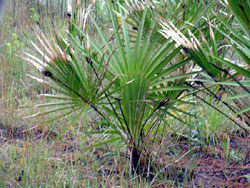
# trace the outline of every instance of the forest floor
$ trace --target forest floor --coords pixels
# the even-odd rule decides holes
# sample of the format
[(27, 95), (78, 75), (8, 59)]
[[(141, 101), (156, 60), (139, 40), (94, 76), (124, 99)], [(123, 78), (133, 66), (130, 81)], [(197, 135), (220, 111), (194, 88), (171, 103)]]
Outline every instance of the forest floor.
[[(156, 166), (153, 174), (148, 182), (153, 182), (150, 187), (170, 187), (170, 183), (175, 187), (204, 187), (208, 188), (225, 187), (246, 188), (250, 186), (250, 152), (249, 148), (250, 138), (243, 133), (235, 133), (229, 137), (230, 141), (229, 151), (226, 154), (222, 146), (210, 145), (204, 146), (200, 145), (191, 146), (189, 140), (183, 137), (176, 137), (172, 135), (167, 136), (164, 144), (166, 148), (163, 147), (155, 159)], [(54, 173), (63, 169), (58, 168), (59, 161), (72, 167), (77, 168), (82, 165), (81, 172), (85, 178), (89, 178), (88, 182), (95, 181), (97, 185), (106, 185), (103, 187), (109, 187), (122, 186), (122, 181), (130, 181), (124, 169), (129, 168), (128, 161), (117, 160), (113, 155), (105, 155), (109, 151), (104, 148), (95, 149), (89, 157), (89, 153), (86, 159), (81, 155), (82, 151), (72, 133), (67, 133), (61, 141), (55, 143), (56, 134), (37, 128), (30, 130), (25, 130), (21, 128), (9, 129), (0, 123), (0, 137), (1, 173), (5, 174), (0, 177), (2, 182), (11, 185), (22, 185), (23, 177), (27, 179), (32, 178), (24, 172), (27, 167), (21, 165), (22, 161), (29, 160), (35, 160), (30, 157), (33, 152), (36, 153), (41, 141), (44, 147), (51, 147), (55, 150), (47, 156), (46, 168), (54, 168)], [(15, 146), (15, 157), (11, 157), (10, 150)], [(42, 168), (32, 173), (44, 173)], [(92, 167), (88, 164), (87, 159), (92, 161)], [(15, 165), (15, 169), (12, 173), (11, 165)], [(136, 185), (132, 186), (128, 183), (128, 187), (136, 187)], [(43, 178), (39, 181), (45, 181)], [(12, 175), (12, 179), (8, 178)]]

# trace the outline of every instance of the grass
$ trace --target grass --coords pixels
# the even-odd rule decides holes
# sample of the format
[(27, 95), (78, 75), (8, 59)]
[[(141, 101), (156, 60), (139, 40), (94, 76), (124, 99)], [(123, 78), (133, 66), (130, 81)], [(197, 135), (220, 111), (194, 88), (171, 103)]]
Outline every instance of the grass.
[[(85, 135), (85, 127), (90, 129), (98, 124), (98, 120), (91, 112), (74, 125), (70, 127), (65, 134), (61, 134), (72, 120), (72, 117), (45, 123), (45, 119), (52, 115), (30, 119), (24, 118), (37, 111), (33, 104), (44, 103), (43, 99), (36, 96), (48, 88), (39, 85), (27, 78), (26, 73), (37, 73), (34, 69), (27, 64), (23, 64), (22, 60), (15, 55), (27, 50), (27, 39), (21, 34), (25, 32), (30, 39), (34, 34), (24, 27), (12, 28), (12, 20), (5, 18), (11, 13), (5, 13), (4, 26), (0, 30), (2, 34), (0, 52), (0, 173), (0, 187), (137, 187), (208, 187), (206, 185), (243, 187), (250, 183), (246, 176), (249, 176), (249, 139), (243, 132), (224, 116), (213, 109), (202, 103), (195, 106), (188, 107), (188, 111), (193, 111), (196, 117), (190, 117), (183, 114), (177, 114), (181, 118), (187, 120), (188, 126), (173, 118), (166, 119), (167, 128), (161, 130), (163, 134), (156, 138), (155, 142), (150, 142), (147, 146), (153, 148), (155, 170), (148, 173), (146, 177), (136, 176), (130, 172), (130, 166), (126, 151), (116, 142), (98, 147), (94, 146), (96, 142), (105, 135)], [(226, 111), (225, 107), (218, 102), (215, 106)], [(163, 138), (162, 146), (156, 145)]]
[[(204, 126), (200, 129), (193, 129), (200, 133), (197, 135), (189, 135), (188, 127), (183, 129), (183, 125), (177, 122), (171, 122), (177, 125), (174, 131), (170, 126), (164, 135), (164, 141), (161, 151), (156, 157), (156, 169), (151, 178), (135, 177), (129, 172), (129, 160), (125, 157), (126, 153), (118, 148), (118, 144), (106, 145), (89, 149), (99, 138), (99, 136), (86, 137), (81, 129), (82, 124), (88, 122), (80, 122), (74, 129), (70, 129), (60, 140), (56, 140), (58, 135), (71, 119), (64, 119), (59, 122), (53, 122), (49, 124), (43, 125), (41, 119), (24, 120), (22, 117), (31, 113), (30, 109), (25, 112), (22, 110), (16, 110), (11, 124), (6, 124), (1, 121), (1, 149), (0, 174), (6, 174), (0, 178), (1, 187), (111, 187), (119, 186), (124, 187), (148, 187), (195, 186), (205, 184), (206, 179), (201, 175), (218, 171), (223, 167), (223, 173), (227, 172), (229, 176), (236, 172), (243, 175), (247, 174), (246, 152), (248, 147), (247, 143), (248, 139), (232, 133), (240, 130), (230, 128), (231, 122), (227, 122), (226, 118), (222, 117), (212, 110), (201, 106), (200, 109), (202, 115), (201, 119), (191, 120), (191, 124), (199, 123)], [(230, 142), (228, 160), (226, 157), (226, 150), (223, 146), (223, 140), (220, 135), (230, 138)], [(219, 116), (216, 122), (221, 122), (220, 128), (216, 127), (217, 123), (203, 121), (210, 118), (211, 114)], [(211, 161), (217, 161), (221, 166), (219, 167)], [(246, 181), (246, 177), (242, 176), (241, 181)], [(237, 168), (232, 172), (231, 166)], [(89, 126), (93, 123), (89, 120)], [(210, 135), (209, 137), (203, 136), (199, 135)], [(204, 168), (209, 170), (204, 172)], [(211, 130), (214, 134), (210, 134)], [(154, 147), (154, 143), (150, 144)], [(202, 173), (197, 170), (203, 171)], [(31, 130), (25, 130), (31, 128)]]

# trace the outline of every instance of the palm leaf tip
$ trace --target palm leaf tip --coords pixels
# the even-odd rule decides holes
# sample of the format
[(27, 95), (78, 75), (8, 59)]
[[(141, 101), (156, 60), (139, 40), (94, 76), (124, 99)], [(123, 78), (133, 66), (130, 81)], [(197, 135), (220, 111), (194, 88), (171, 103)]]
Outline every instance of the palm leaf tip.
[(36, 38), (38, 39), (39, 45), (36, 45), (32, 40), (31, 42), (34, 47), (34, 50), (40, 54), (41, 58), (38, 58), (28, 53), (24, 52), (22, 59), (28, 62), (37, 68), (44, 76), (52, 78), (53, 77), (52, 72), (58, 68), (62, 66), (62, 64), (67, 63), (72, 61), (71, 55), (73, 57), (75, 53), (66, 40), (61, 36), (51, 36), (51, 41), (48, 40), (45, 35), (41, 32), (40, 31), (40, 35), (36, 33)]
[(198, 49), (196, 48), (200, 45), (197, 39), (193, 36), (191, 32), (189, 30), (189, 35), (192, 37), (190, 42), (187, 38), (180, 30), (176, 28), (174, 24), (169, 20), (165, 21), (167, 20), (160, 19), (159, 22), (162, 28), (163, 29), (158, 32), (161, 34), (166, 38), (168, 39), (170, 37), (178, 44), (176, 45), (181, 45), (185, 48), (190, 49)]
[(136, 11), (143, 11), (144, 9), (145, 8), (143, 3), (139, 1), (134, 0), (130, 1), (130, 3), (129, 4), (126, 0), (127, 5), (131, 8)]

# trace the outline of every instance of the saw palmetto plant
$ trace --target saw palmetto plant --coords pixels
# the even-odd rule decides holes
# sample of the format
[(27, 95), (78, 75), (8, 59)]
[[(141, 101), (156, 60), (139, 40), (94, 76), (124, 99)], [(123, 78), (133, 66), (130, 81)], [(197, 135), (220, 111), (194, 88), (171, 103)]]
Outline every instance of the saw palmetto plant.
[[(161, 19), (160, 23), (162, 27), (161, 34), (167, 38), (172, 37), (177, 42), (182, 44), (186, 56), (191, 58), (194, 63), (203, 72), (194, 79), (188, 79), (186, 83), (195, 90), (200, 90), (201, 92), (211, 96), (222, 103), (234, 113), (233, 117), (229, 117), (229, 115), (225, 114), (224, 115), (247, 132), (249, 131), (249, 106), (244, 108), (243, 106), (248, 104), (247, 99), (241, 99), (249, 96), (249, 82), (248, 82), (250, 74), (249, 69), (249, 53), (247, 52), (249, 44), (248, 31), (246, 28), (249, 23), (245, 23), (249, 20), (244, 12), (240, 7), (249, 7), (248, 3), (244, 1), (236, 3), (235, 1), (222, 2), (214, 1), (213, 5), (221, 8), (212, 10), (207, 10), (212, 13), (203, 20), (207, 23), (199, 23), (203, 26), (192, 30), (188, 26), (186, 30), (177, 27), (178, 25), (167, 19)], [(242, 61), (237, 63), (234, 59), (236, 56), (229, 60), (227, 56), (235, 51), (236, 51), (240, 54), (236, 57), (242, 57)], [(223, 93), (229, 97), (229, 99), (234, 99), (235, 106), (221, 100), (221, 97)], [(202, 101), (212, 106), (212, 104), (197, 96)], [(231, 26), (237, 23), (234, 22), (239, 22), (239, 28)], [(237, 95), (238, 91), (237, 90), (245, 91), (243, 94)], [(236, 123), (235, 118), (239, 120), (242, 123)], [(216, 108), (216, 110), (223, 114), (223, 112)], [(240, 103), (237, 99), (244, 100)], [(228, 44), (228, 38), (232, 42)], [(234, 21), (234, 15), (237, 19)], [(244, 33), (243, 36), (238, 33)], [(243, 116), (239, 115), (243, 113)]]
[[(230, 45), (233, 50), (237, 52), (238, 57), (241, 57), (240, 62), (237, 62), (232, 59), (218, 59), (218, 61), (222, 62), (233, 70), (232, 72), (228, 72), (229, 76), (231, 80), (238, 83), (237, 86), (238, 86), (236, 90), (234, 90), (234, 95), (229, 98), (235, 102), (239, 109), (234, 115), (243, 114), (243, 118), (246, 123), (250, 126), (250, 107), (249, 102), (250, 92), (249, 88), (250, 68), (250, 30), (249, 32), (250, 26), (250, 16), (247, 11), (250, 7), (250, 2), (241, 0), (242, 1), (235, 1), (229, 0), (225, 2), (227, 6), (231, 11), (235, 19), (234, 25), (231, 25), (226, 22), (219, 16), (219, 19), (225, 28), (225, 32), (217, 27), (214, 27), (230, 41)], [(238, 82), (240, 81), (245, 81), (242, 83)], [(223, 70), (224, 72), (228, 71)]]
[[(229, 64), (224, 61), (226, 51), (224, 47), (227, 42), (224, 38), (225, 27), (231, 30), (222, 20), (226, 20), (232, 24), (231, 17), (222, 17), (218, 22), (214, 20), (216, 16), (212, 10), (213, 5), (220, 6), (217, 1), (210, 1), (206, 3), (202, 1), (169, 1), (165, 2), (159, 1), (130, 1), (120, 2), (106, 1), (107, 13), (110, 19), (109, 32), (105, 31), (101, 27), (90, 14), (88, 22), (92, 24), (98, 36), (92, 37), (87, 33), (86, 24), (87, 15), (83, 16), (71, 15), (69, 29), (66, 34), (54, 34), (50, 40), (41, 32), (37, 33), (38, 44), (32, 43), (37, 54), (25, 53), (22, 58), (36, 67), (47, 79), (43, 79), (32, 76), (31, 77), (54, 89), (56, 94), (43, 94), (43, 96), (50, 98), (53, 102), (37, 106), (53, 108), (48, 111), (32, 115), (32, 117), (56, 112), (55, 119), (74, 113), (75, 117), (70, 125), (72, 125), (85, 113), (92, 110), (100, 117), (100, 122), (96, 127), (86, 128), (89, 134), (96, 134), (105, 135), (105, 139), (96, 145), (118, 141), (122, 141), (125, 145), (134, 172), (140, 173), (147, 169), (153, 151), (148, 147), (151, 142), (158, 143), (157, 136), (162, 127), (167, 126), (163, 123), (167, 115), (186, 123), (173, 112), (190, 114), (177, 107), (188, 103), (187, 98), (189, 90), (200, 99), (212, 106), (197, 94), (203, 93), (218, 97), (215, 93), (221, 89), (229, 90), (231, 89), (223, 86), (232, 86), (236, 84), (228, 76), (229, 71), (225, 73), (222, 64), (227, 64), (239, 74), (249, 77), (249, 71), (239, 66)], [(232, 32), (230, 40), (236, 40), (238, 35)], [(176, 14), (167, 14), (167, 9), (173, 9)], [(239, 82), (244, 88), (248, 87), (246, 83)], [(76, 5), (75, 15), (79, 12)], [(79, 17), (86, 19), (78, 22)], [(210, 15), (206, 18), (201, 16), (206, 14)], [(243, 59), (247, 60), (247, 55), (243, 55)], [(230, 109), (236, 111), (233, 107), (229, 106)], [(223, 62), (217, 64), (217, 60)], [(238, 50), (242, 56), (243, 52)]]
[(95, 133), (100, 132), (107, 135), (110, 134), (109, 140), (105, 140), (103, 143), (113, 142), (118, 139), (123, 141), (128, 149), (133, 169), (138, 173), (147, 168), (147, 161), (151, 154), (147, 147), (146, 143), (153, 141), (161, 123), (166, 114), (172, 115), (170, 111), (175, 111), (178, 105), (185, 103), (180, 98), (185, 96), (185, 91), (190, 88), (184, 84), (185, 79), (200, 71), (185, 73), (176, 71), (189, 63), (190, 58), (183, 58), (178, 61), (174, 61), (175, 56), (179, 53), (182, 47), (174, 41), (169, 39), (159, 42), (164, 37), (155, 34), (158, 32), (156, 21), (152, 19), (149, 28), (145, 29), (145, 19), (150, 11), (147, 7), (144, 7), (142, 17), (136, 33), (131, 37), (129, 27), (125, 20), (124, 11), (120, 8), (118, 13), (121, 20), (121, 25), (119, 25), (112, 2), (107, 2), (108, 10), (112, 25), (112, 30), (113, 34), (111, 38), (106, 37), (105, 33), (92, 18), (92, 21), (99, 35), (101, 42), (97, 42), (86, 34), (83, 30), (78, 27), (75, 21), (71, 23), (69, 32), (66, 37), (55, 35), (50, 42), (43, 33), (36, 34), (41, 47), (33, 43), (33, 45), (41, 58), (27, 53), (23, 58), (39, 69), (48, 80), (44, 80), (31, 76), (33, 78), (48, 85), (56, 91), (59, 95), (43, 94), (47, 97), (59, 100), (59, 101), (38, 106), (51, 106), (56, 107), (49, 111), (32, 115), (35, 116), (55, 112), (63, 112), (58, 117), (64, 116), (74, 112), (78, 112), (76, 119), (89, 110), (94, 110), (102, 119), (100, 124), (103, 124), (101, 129), (93, 129), (89, 132)]

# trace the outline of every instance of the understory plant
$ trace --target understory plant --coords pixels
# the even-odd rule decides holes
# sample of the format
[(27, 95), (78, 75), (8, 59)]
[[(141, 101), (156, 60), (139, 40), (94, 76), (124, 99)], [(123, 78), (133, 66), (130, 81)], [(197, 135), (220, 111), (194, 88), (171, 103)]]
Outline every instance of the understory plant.
[[(161, 22), (162, 29), (161, 33), (167, 38), (172, 37), (175, 41), (183, 46), (184, 54), (187, 58), (191, 58), (194, 63), (202, 73), (191, 79), (187, 79), (185, 83), (195, 91), (200, 91), (199, 93), (193, 94), (201, 101), (212, 107), (244, 130), (248, 135), (250, 126), (249, 121), (249, 100), (248, 100), (250, 92), (249, 87), (249, 79), (250, 75), (249, 66), (249, 28), (249, 14), (246, 13), (247, 7), (249, 7), (249, 2), (242, 0), (244, 1), (211, 1), (208, 3), (207, 16), (199, 20), (199, 28), (195, 24), (196, 29), (187, 26), (184, 30), (182, 25), (178, 27), (178, 23), (181, 17), (175, 18), (177, 23), (176, 24), (169, 20)], [(222, 104), (232, 112), (232, 116), (215, 107), (212, 102), (213, 100), (222, 102)], [(183, 1), (181, 5), (186, 6), (183, 14), (188, 18), (189, 9), (193, 7), (190, 1)], [(204, 100), (202, 95), (212, 96), (209, 101)], [(223, 96), (227, 96), (227, 99), (233, 100), (233, 102), (227, 102)], [(195, 14), (199, 12), (197, 7)], [(191, 17), (186, 20), (192, 20), (192, 15)]]
[[(228, 7), (231, 11), (235, 19), (234, 25), (231, 25), (224, 21), (219, 16), (219, 19), (222, 23), (226, 29), (226, 31), (220, 30), (219, 28), (215, 28), (226, 37), (230, 42), (231, 49), (235, 51), (237, 55), (241, 62), (237, 62), (232, 59), (217, 59), (222, 63), (233, 69), (233, 72), (229, 72), (226, 70), (222, 70), (227, 73), (231, 80), (237, 83), (237, 88), (233, 90), (233, 96), (230, 96), (229, 99), (233, 100), (239, 110), (233, 115), (236, 116), (242, 114), (242, 118), (238, 118), (244, 122), (249, 131), (250, 123), (250, 100), (249, 102), (250, 94), (249, 84), (250, 74), (250, 30), (249, 32), (250, 26), (250, 16), (247, 11), (250, 7), (250, 2), (242, 0), (238, 1), (229, 0), (225, 2)], [(244, 81), (242, 83), (239, 81)]]
[[(129, 1), (130, 3), (106, 1), (107, 11), (105, 15), (109, 15), (110, 21), (108, 29), (103, 29), (90, 14), (91, 4), (85, 15), (77, 5), (75, 11), (69, 14), (69, 28), (67, 32), (58, 34), (54, 33), (50, 39), (42, 32), (37, 33), (38, 44), (32, 42), (37, 54), (25, 53), (22, 58), (33, 65), (43, 74), (43, 78), (31, 77), (55, 90), (55, 94), (43, 94), (44, 97), (50, 98), (53, 102), (39, 105), (39, 107), (53, 107), (50, 110), (32, 115), (33, 117), (50, 113), (56, 113), (55, 120), (63, 116), (74, 113), (75, 117), (62, 135), (84, 114), (92, 110), (100, 117), (100, 121), (95, 127), (86, 127), (88, 134), (97, 134), (101, 136), (105, 136), (105, 140), (98, 142), (95, 146), (112, 142), (120, 141), (124, 144), (131, 162), (132, 171), (139, 174), (152, 167), (149, 163), (153, 155), (153, 149), (149, 146), (153, 143), (157, 144), (163, 140), (158, 135), (167, 126), (164, 122), (166, 116), (170, 116), (184, 123), (187, 122), (175, 114), (182, 114), (193, 115), (178, 107), (185, 104), (192, 104), (187, 99), (192, 94), (209, 105), (214, 106), (197, 94), (210, 94), (213, 98), (223, 85), (234, 85), (224, 71), (222, 63), (217, 65), (216, 61), (224, 59), (226, 53), (224, 48), (224, 34), (220, 31), (225, 29), (224, 25), (216, 21), (209, 21), (216, 18), (211, 8), (216, 1), (205, 3), (199, 1), (193, 6), (191, 1), (182, 1), (183, 5), (173, 1), (176, 8), (176, 16), (174, 20), (172, 15), (163, 16), (167, 9), (162, 1), (157, 2), (153, 1)], [(92, 34), (96, 31), (95, 35), (88, 34), (87, 22), (92, 24)], [(240, 74), (247, 76), (249, 72), (238, 69)], [(208, 13), (209, 23), (203, 16)], [(215, 44), (222, 41), (221, 45)], [(228, 16), (222, 19), (228, 20)], [(196, 14), (192, 15), (193, 10)]]
[[(129, 156), (131, 160), (132, 168), (136, 173), (140, 173), (147, 169), (149, 160), (152, 154), (149, 145), (152, 141), (157, 142), (157, 134), (160, 126), (164, 126), (161, 122), (167, 114), (174, 116), (169, 112), (176, 111), (178, 105), (189, 103), (180, 99), (185, 97), (185, 91), (190, 88), (184, 84), (185, 79), (199, 72), (195, 71), (183, 72), (178, 70), (189, 63), (190, 59), (186, 58), (175, 60), (176, 55), (179, 54), (182, 47), (174, 41), (170, 39), (166, 39), (161, 35), (157, 34), (159, 26), (153, 18), (150, 24), (145, 29), (145, 19), (151, 10), (146, 6), (142, 11), (142, 17), (135, 33), (130, 32), (131, 27), (126, 22), (123, 9), (119, 8), (119, 12), (115, 14), (113, 5), (109, 0), (107, 3), (109, 16), (111, 20), (112, 36), (108, 36), (95, 21), (91, 19), (99, 36), (99, 41), (94, 40), (83, 30), (77, 27), (77, 21), (72, 19), (70, 25), (68, 34), (64, 37), (59, 35), (54, 35), (51, 42), (41, 31), (37, 36), (40, 46), (32, 43), (38, 54), (36, 56), (26, 53), (23, 58), (35, 66), (47, 79), (42, 79), (31, 76), (33, 78), (54, 89), (58, 94), (55, 95), (47, 94), (42, 95), (53, 99), (57, 99), (60, 101), (39, 105), (40, 106), (52, 106), (54, 109), (41, 113), (34, 114), (32, 117), (54, 112), (63, 112), (58, 117), (64, 116), (74, 112), (79, 112), (73, 122), (89, 110), (94, 110), (101, 118), (100, 124), (89, 131), (89, 133), (110, 135), (109, 139), (102, 142), (106, 144), (117, 140), (121, 140), (125, 143)], [(120, 17), (120, 21), (116, 18)]]

